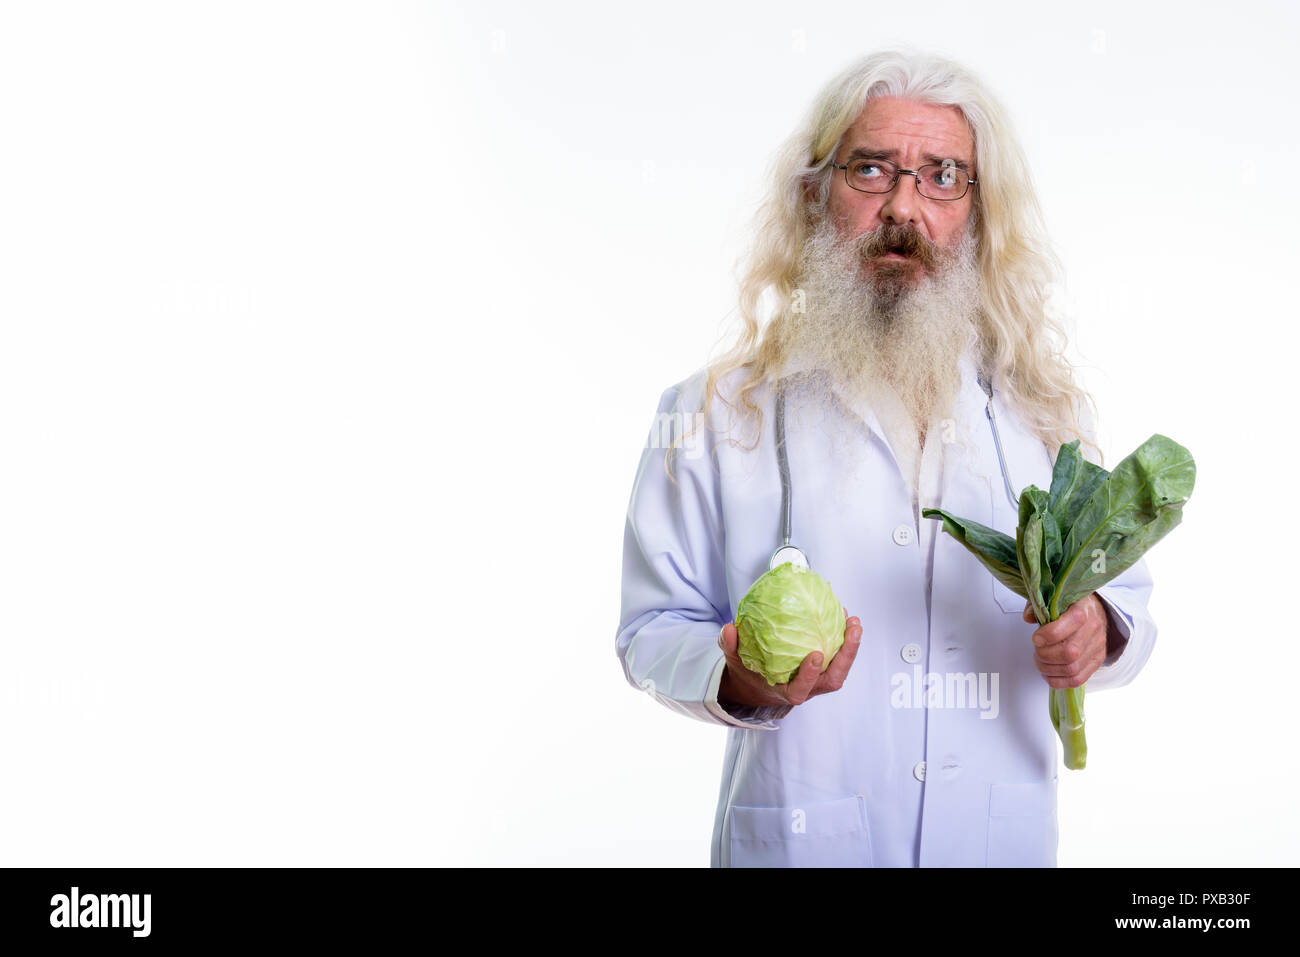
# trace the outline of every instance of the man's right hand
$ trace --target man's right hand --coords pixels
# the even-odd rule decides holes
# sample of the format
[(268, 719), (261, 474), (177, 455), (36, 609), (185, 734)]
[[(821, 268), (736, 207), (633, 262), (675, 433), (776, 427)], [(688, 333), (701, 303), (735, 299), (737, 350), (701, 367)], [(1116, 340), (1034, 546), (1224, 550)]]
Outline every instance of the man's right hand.
[(792, 680), (784, 684), (770, 685), (763, 676), (745, 667), (738, 656), (738, 635), (734, 622), (724, 626), (718, 642), (724, 653), (727, 663), (719, 689), (719, 704), (740, 706), (774, 706), (799, 705), (814, 696), (840, 690), (859, 648), (862, 631), (859, 619), (846, 617), (846, 629), (844, 643), (826, 670), (822, 672), (823, 655), (815, 651), (804, 659)]

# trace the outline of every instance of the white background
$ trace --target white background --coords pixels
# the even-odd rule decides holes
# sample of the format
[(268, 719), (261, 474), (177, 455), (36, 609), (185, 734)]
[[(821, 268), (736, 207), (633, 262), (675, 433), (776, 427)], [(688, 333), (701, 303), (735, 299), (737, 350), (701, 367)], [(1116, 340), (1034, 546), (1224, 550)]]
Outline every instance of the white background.
[(1292, 615), (1297, 179), (1295, 5), (1134, 4), (493, 3), (27, 3), (0, 4), (0, 863), (11, 865), (516, 864), (706, 865), (726, 731), (674, 715), (626, 684), (614, 652), (624, 516), (638, 455), (662, 390), (695, 371), (726, 342), (739, 258), (770, 160), (824, 83), (855, 57), (897, 43), (951, 55), (980, 73), (1007, 104), (1023, 141), (1067, 276), (1075, 356), (1100, 405), (1108, 465), (1158, 430), (1194, 451), (1199, 481), (1182, 526), (1150, 555), (1159, 644), (1135, 684), (1088, 697), (1089, 769), (1061, 774), (1061, 865), (1283, 865), (1297, 860), (1295, 697), (1300, 658)]

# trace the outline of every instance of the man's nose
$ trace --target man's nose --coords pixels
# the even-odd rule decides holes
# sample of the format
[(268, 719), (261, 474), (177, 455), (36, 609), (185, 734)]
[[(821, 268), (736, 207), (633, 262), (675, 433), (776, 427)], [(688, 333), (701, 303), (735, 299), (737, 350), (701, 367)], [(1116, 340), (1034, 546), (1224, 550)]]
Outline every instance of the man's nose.
[(880, 210), (880, 216), (883, 220), (894, 224), (915, 223), (919, 208), (916, 187), (913, 175), (901, 172), (892, 190), (885, 195), (885, 201)]

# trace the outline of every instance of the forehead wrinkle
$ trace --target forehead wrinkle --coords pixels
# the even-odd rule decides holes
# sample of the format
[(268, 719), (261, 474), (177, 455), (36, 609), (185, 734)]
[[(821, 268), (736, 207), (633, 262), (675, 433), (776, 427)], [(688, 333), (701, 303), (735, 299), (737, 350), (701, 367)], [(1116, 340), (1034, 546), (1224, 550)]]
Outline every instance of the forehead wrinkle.
[(897, 142), (880, 142), (887, 138), (902, 138), (921, 141), (929, 145), (921, 151), (975, 163), (973, 136), (959, 113), (947, 111), (956, 109), (917, 104), (909, 108), (888, 105), (898, 102), (887, 98), (870, 102), (849, 129), (845, 145), (849, 148), (869, 148), (887, 149), (900, 147)]
[[(913, 133), (897, 131), (887, 125), (867, 127), (859, 132), (860, 142), (851, 143), (851, 147), (876, 148), (887, 149), (896, 148), (895, 142), (881, 143), (880, 140), (904, 138), (911, 140), (919, 140), (924, 144), (930, 144), (923, 147), (924, 151), (938, 155), (966, 158), (961, 154), (971, 152), (972, 143), (969, 136), (965, 137), (965, 142), (955, 142), (956, 138), (940, 134)], [(970, 143), (969, 148), (964, 143)]]

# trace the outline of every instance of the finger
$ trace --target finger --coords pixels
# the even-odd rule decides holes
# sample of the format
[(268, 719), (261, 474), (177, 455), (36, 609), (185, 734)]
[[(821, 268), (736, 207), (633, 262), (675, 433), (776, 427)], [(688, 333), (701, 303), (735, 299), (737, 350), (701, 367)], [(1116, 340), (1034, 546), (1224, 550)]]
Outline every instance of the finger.
[(739, 674), (748, 675), (755, 674), (743, 663), (738, 650), (739, 637), (736, 626), (732, 623), (725, 626), (720, 635), (718, 644), (722, 649), (726, 660), (733, 670)]
[(1044, 678), (1073, 678), (1082, 672), (1082, 663), (1067, 664), (1061, 663), (1047, 663), (1036, 660), (1035, 665)]
[(1090, 602), (1080, 601), (1072, 605), (1057, 619), (1044, 625), (1039, 629), (1042, 633), (1042, 644), (1049, 644), (1066, 639), (1076, 632), (1088, 628), (1095, 620), (1094, 615), (1090, 613)]
[(1073, 664), (1084, 656), (1086, 644), (1080, 636), (1071, 636), (1070, 638), (1051, 644), (1035, 647), (1035, 660), (1040, 661), (1049, 666), (1057, 666)]
[(1104, 663), (1105, 656), (1103, 651), (1101, 655), (1089, 659), (1088, 664), (1075, 676), (1080, 684), (1084, 684), (1091, 679)]
[(1078, 631), (1078, 623), (1072, 619), (1061, 618), (1042, 625), (1033, 632), (1031, 639), (1036, 648), (1042, 648), (1055, 645), (1067, 640)]
[(718, 643), (719, 647), (723, 650), (729, 661), (737, 654), (738, 640), (738, 634), (734, 623), (729, 623), (724, 625), (720, 633)]
[(1022, 613), (1022, 618), (1027, 622), (1033, 624), (1037, 624), (1037, 619), (1032, 607), (1031, 603), (1027, 602)]
[(844, 642), (826, 670), (820, 677), (815, 689), (815, 693), (837, 690), (841, 687), (860, 647), (862, 631), (859, 619), (855, 618), (848, 619)]
[(1065, 690), (1074, 687), (1080, 687), (1084, 683), (1072, 678), (1047, 678), (1046, 681), (1050, 688), (1058, 690)]
[(1071, 662), (1081, 659), (1089, 659), (1100, 653), (1104, 660), (1106, 641), (1106, 631), (1097, 621), (1089, 621), (1084, 627), (1073, 630), (1065, 634), (1057, 641), (1047, 641), (1036, 632), (1034, 637), (1035, 653), (1048, 663)]
[(1051, 688), (1058, 689), (1065, 689), (1085, 686), (1090, 675), (1081, 673), (1082, 674), (1065, 677), (1050, 677), (1044, 676), (1046, 681)]
[[(1068, 678), (1087, 678), (1099, 668), (1104, 659), (1104, 648), (1100, 653), (1095, 646), (1078, 649), (1067, 642), (1065, 658), (1046, 657), (1039, 653), (1035, 654), (1035, 665), (1045, 677)], [(1053, 646), (1053, 652), (1059, 646)]]
[(1070, 663), (1051, 663), (1035, 660), (1035, 664), (1040, 673), (1052, 687), (1068, 687), (1082, 685), (1096, 668), (1092, 666), (1094, 660), (1090, 657)]
[(767, 703), (775, 705), (783, 702), (783, 697), (778, 694), (779, 686), (775, 687), (769, 684), (764, 676), (749, 669), (740, 658), (738, 652), (738, 632), (733, 622), (723, 627), (719, 635), (718, 644), (723, 651), (727, 664), (727, 670), (732, 680), (749, 689), (749, 693), (768, 698)]
[(784, 686), (783, 693), (789, 703), (793, 705), (801, 704), (809, 698), (812, 689), (820, 676), (823, 656), (820, 652), (813, 652), (804, 659), (794, 679)]

